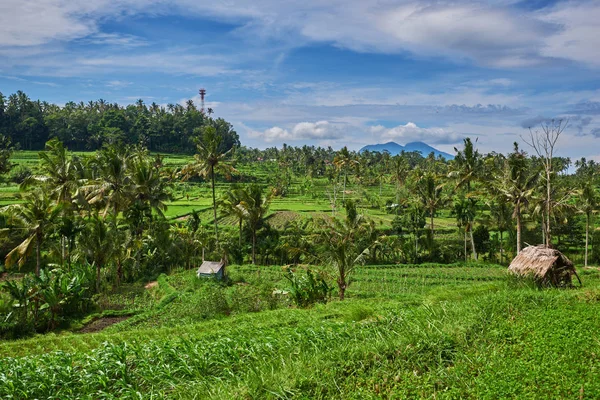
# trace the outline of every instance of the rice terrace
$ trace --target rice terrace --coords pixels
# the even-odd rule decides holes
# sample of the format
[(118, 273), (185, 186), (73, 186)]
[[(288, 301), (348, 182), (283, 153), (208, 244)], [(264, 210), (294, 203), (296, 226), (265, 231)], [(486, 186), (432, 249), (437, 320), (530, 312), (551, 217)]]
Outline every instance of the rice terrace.
[(598, 45), (600, 6), (593, 1), (493, 2), (368, 1), (328, 2), (169, 2), (43, 2), (0, 0), (0, 271), (0, 399), (600, 399), (600, 145), (600, 91)]

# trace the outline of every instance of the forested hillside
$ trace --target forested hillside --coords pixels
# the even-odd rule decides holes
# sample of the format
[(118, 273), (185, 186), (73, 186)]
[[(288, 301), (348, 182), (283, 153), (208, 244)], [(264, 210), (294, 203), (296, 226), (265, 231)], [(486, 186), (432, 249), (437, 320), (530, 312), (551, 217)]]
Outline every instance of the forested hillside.
[(79, 151), (100, 149), (104, 144), (117, 143), (140, 144), (152, 151), (183, 153), (192, 153), (195, 146), (192, 139), (203, 126), (213, 126), (223, 138), (222, 149), (228, 149), (235, 145), (240, 145), (238, 135), (230, 124), (221, 118), (211, 118), (212, 109), (205, 115), (197, 109), (192, 100), (187, 101), (186, 106), (178, 104), (169, 104), (165, 107), (154, 103), (148, 106), (140, 99), (134, 105), (122, 106), (102, 100), (76, 103), (69, 102), (62, 106), (43, 101), (30, 99), (25, 93), (19, 91), (6, 97), (0, 91), (0, 133), (9, 138), (23, 150), (41, 150), (49, 139), (56, 138), (71, 150)]

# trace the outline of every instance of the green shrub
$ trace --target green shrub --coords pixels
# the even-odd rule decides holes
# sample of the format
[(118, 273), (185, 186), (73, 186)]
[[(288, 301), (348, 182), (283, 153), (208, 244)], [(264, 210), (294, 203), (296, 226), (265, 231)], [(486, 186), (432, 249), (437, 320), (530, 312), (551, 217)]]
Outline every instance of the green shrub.
[(304, 275), (299, 275), (290, 268), (286, 268), (285, 278), (290, 282), (289, 292), (291, 298), (296, 305), (300, 307), (306, 307), (316, 303), (326, 303), (330, 297), (333, 288), (328, 285), (323, 274), (319, 273), (315, 274), (308, 267)]

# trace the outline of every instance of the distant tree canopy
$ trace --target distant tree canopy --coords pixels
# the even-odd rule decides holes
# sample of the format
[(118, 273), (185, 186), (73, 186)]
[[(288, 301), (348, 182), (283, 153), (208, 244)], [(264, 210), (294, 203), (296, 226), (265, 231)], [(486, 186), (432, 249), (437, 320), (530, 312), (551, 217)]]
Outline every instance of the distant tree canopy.
[(200, 136), (201, 129), (206, 126), (213, 126), (223, 139), (220, 144), (222, 153), (240, 144), (238, 135), (230, 123), (221, 118), (214, 119), (198, 110), (190, 99), (185, 106), (169, 104), (165, 108), (155, 103), (148, 106), (141, 100), (125, 107), (102, 100), (76, 103), (68, 102), (63, 107), (40, 100), (34, 101), (21, 91), (6, 97), (0, 91), (0, 133), (24, 150), (41, 150), (49, 139), (56, 138), (72, 151), (97, 150), (105, 144), (141, 144), (151, 151), (185, 153), (193, 153), (196, 147), (193, 138)]

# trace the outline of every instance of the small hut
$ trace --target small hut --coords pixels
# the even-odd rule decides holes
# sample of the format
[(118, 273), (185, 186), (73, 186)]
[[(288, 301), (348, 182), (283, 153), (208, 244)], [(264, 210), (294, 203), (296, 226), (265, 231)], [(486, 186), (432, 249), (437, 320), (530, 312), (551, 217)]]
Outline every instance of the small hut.
[(560, 286), (567, 286), (572, 284), (572, 276), (575, 275), (581, 285), (581, 281), (577, 274), (573, 263), (564, 255), (556, 249), (548, 248), (542, 245), (536, 246), (529, 246), (525, 248), (514, 258), (509, 267), (509, 271), (515, 275), (523, 277), (531, 277), (539, 283), (543, 285)]
[(198, 268), (197, 273), (198, 278), (207, 277), (214, 277), (219, 280), (224, 279), (225, 275), (225, 260), (219, 261), (203, 261), (200, 267)]

